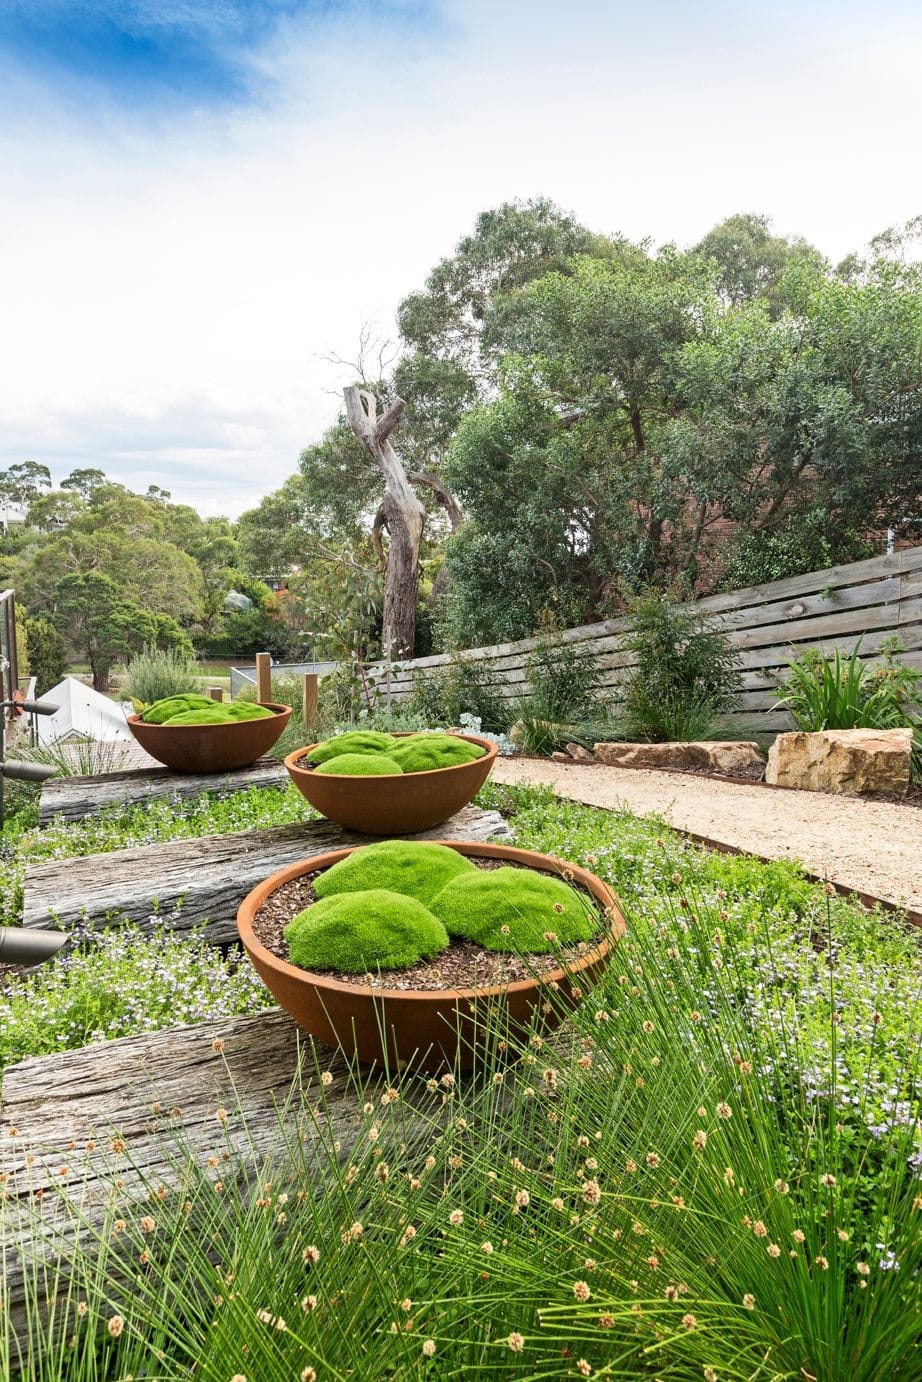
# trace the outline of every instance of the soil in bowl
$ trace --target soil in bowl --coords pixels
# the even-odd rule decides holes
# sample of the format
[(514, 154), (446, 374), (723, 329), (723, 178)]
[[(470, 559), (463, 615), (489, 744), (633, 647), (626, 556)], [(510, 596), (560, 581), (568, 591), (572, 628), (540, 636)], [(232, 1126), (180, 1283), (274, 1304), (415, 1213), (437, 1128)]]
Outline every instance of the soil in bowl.
[[(521, 954), (485, 949), (469, 941), (453, 938), (447, 949), (408, 968), (364, 975), (328, 970), (321, 971), (325, 977), (346, 983), (367, 985), (370, 990), (413, 991), (476, 990), (502, 986), (570, 967), (595, 948), (611, 926), (599, 903), (586, 890), (571, 884), (585, 899), (587, 904), (598, 916), (598, 931), (591, 939), (545, 953)], [(320, 898), (313, 887), (318, 871), (284, 883), (265, 900), (253, 916), (253, 932), (259, 942), (277, 958), (292, 963), (283, 930), (295, 916)], [(526, 866), (500, 859), (468, 856), (474, 865), (486, 871), (507, 867), (526, 868)]]

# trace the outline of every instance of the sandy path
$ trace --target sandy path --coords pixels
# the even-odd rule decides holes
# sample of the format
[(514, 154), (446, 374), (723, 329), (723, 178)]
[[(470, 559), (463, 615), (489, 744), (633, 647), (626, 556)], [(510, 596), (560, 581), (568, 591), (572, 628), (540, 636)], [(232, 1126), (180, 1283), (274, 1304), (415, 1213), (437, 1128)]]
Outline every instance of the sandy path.
[(625, 806), (637, 814), (659, 813), (672, 825), (768, 858), (798, 858), (810, 872), (899, 904), (922, 910), (922, 809), (802, 791), (770, 790), (758, 786), (636, 769), (561, 764), (539, 760), (499, 758), (492, 777), (502, 783), (546, 783), (560, 795), (601, 807)]

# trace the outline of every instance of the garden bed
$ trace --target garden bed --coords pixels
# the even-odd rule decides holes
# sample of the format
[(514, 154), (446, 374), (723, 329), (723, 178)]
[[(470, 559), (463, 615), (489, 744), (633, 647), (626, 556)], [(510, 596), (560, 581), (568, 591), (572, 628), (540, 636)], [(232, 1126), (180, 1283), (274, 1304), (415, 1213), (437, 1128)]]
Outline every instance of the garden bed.
[[(919, 940), (895, 915), (866, 910), (807, 879), (794, 863), (712, 853), (674, 835), (663, 821), (554, 799), (548, 790), (488, 785), (479, 803), (506, 812), (519, 843), (590, 868), (620, 892), (629, 931), (559, 1041), (530, 1040), (478, 1077), (428, 1080), (406, 1072), (382, 1088), (351, 1080), (338, 1062), (295, 1077), (294, 1102), (272, 1126), (247, 1111), (249, 1082), (267, 1080), (284, 1107), (286, 1091), (260, 1060), (237, 1085), (231, 1036), (239, 1018), (267, 1001), (236, 957), (185, 937), (115, 931), (65, 965), (49, 964), (5, 995), (0, 1059), (6, 1064), (44, 1050), (62, 1131), (33, 1166), (6, 1126), (4, 1229), (9, 1262), (44, 1240), (54, 1260), (50, 1276), (21, 1274), (26, 1347), (37, 1376), (309, 1377), (336, 1368), (362, 1376), (410, 1376), (483, 1370), (494, 1376), (744, 1376), (917, 1377), (921, 1258), (918, 1105)], [(176, 1062), (164, 1072), (165, 1107), (150, 1081), (104, 1116), (98, 1135), (75, 1147), (66, 1048), (209, 1019), (203, 1052), (215, 1069), (185, 1136)], [(282, 822), (303, 810), (290, 792), (257, 791), (226, 801), (122, 813), (8, 839), (1, 883), (15, 892), (25, 856), (65, 857)], [(63, 1274), (76, 1283), (79, 1319), (41, 1316), (36, 1296)], [(92, 1084), (116, 1047), (92, 1046), (74, 1057)], [(29, 1061), (10, 1083), (28, 1096), (38, 1068)], [(152, 1040), (189, 1049), (190, 1034), (165, 1032)], [(94, 1156), (89, 1199), (80, 1169)]]

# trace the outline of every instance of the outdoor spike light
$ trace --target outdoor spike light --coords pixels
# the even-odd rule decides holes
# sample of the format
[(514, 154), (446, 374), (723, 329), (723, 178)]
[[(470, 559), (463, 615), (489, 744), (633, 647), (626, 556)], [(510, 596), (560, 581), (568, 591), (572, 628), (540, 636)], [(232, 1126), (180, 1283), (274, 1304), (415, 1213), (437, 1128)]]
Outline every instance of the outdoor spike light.
[(27, 700), (18, 693), (12, 700), (0, 702), (0, 828), (3, 822), (4, 799), (3, 784), (5, 779), (35, 782), (42, 782), (54, 775), (57, 770), (55, 766), (10, 759), (5, 758), (5, 742), (6, 712), (11, 709), (16, 716), (24, 713), (46, 715), (52, 715), (60, 708), (56, 703)]

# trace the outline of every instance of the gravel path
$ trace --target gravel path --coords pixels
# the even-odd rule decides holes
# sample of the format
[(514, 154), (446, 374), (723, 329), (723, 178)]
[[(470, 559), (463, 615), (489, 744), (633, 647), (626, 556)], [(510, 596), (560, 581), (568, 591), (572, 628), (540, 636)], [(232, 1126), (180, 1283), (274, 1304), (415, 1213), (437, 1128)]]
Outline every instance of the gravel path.
[(492, 772), (495, 782), (550, 784), (558, 795), (599, 807), (625, 807), (639, 815), (657, 813), (674, 826), (768, 858), (797, 858), (810, 872), (903, 906), (922, 910), (922, 809), (804, 791), (783, 790), (638, 769), (558, 764), (542, 760), (499, 758)]

